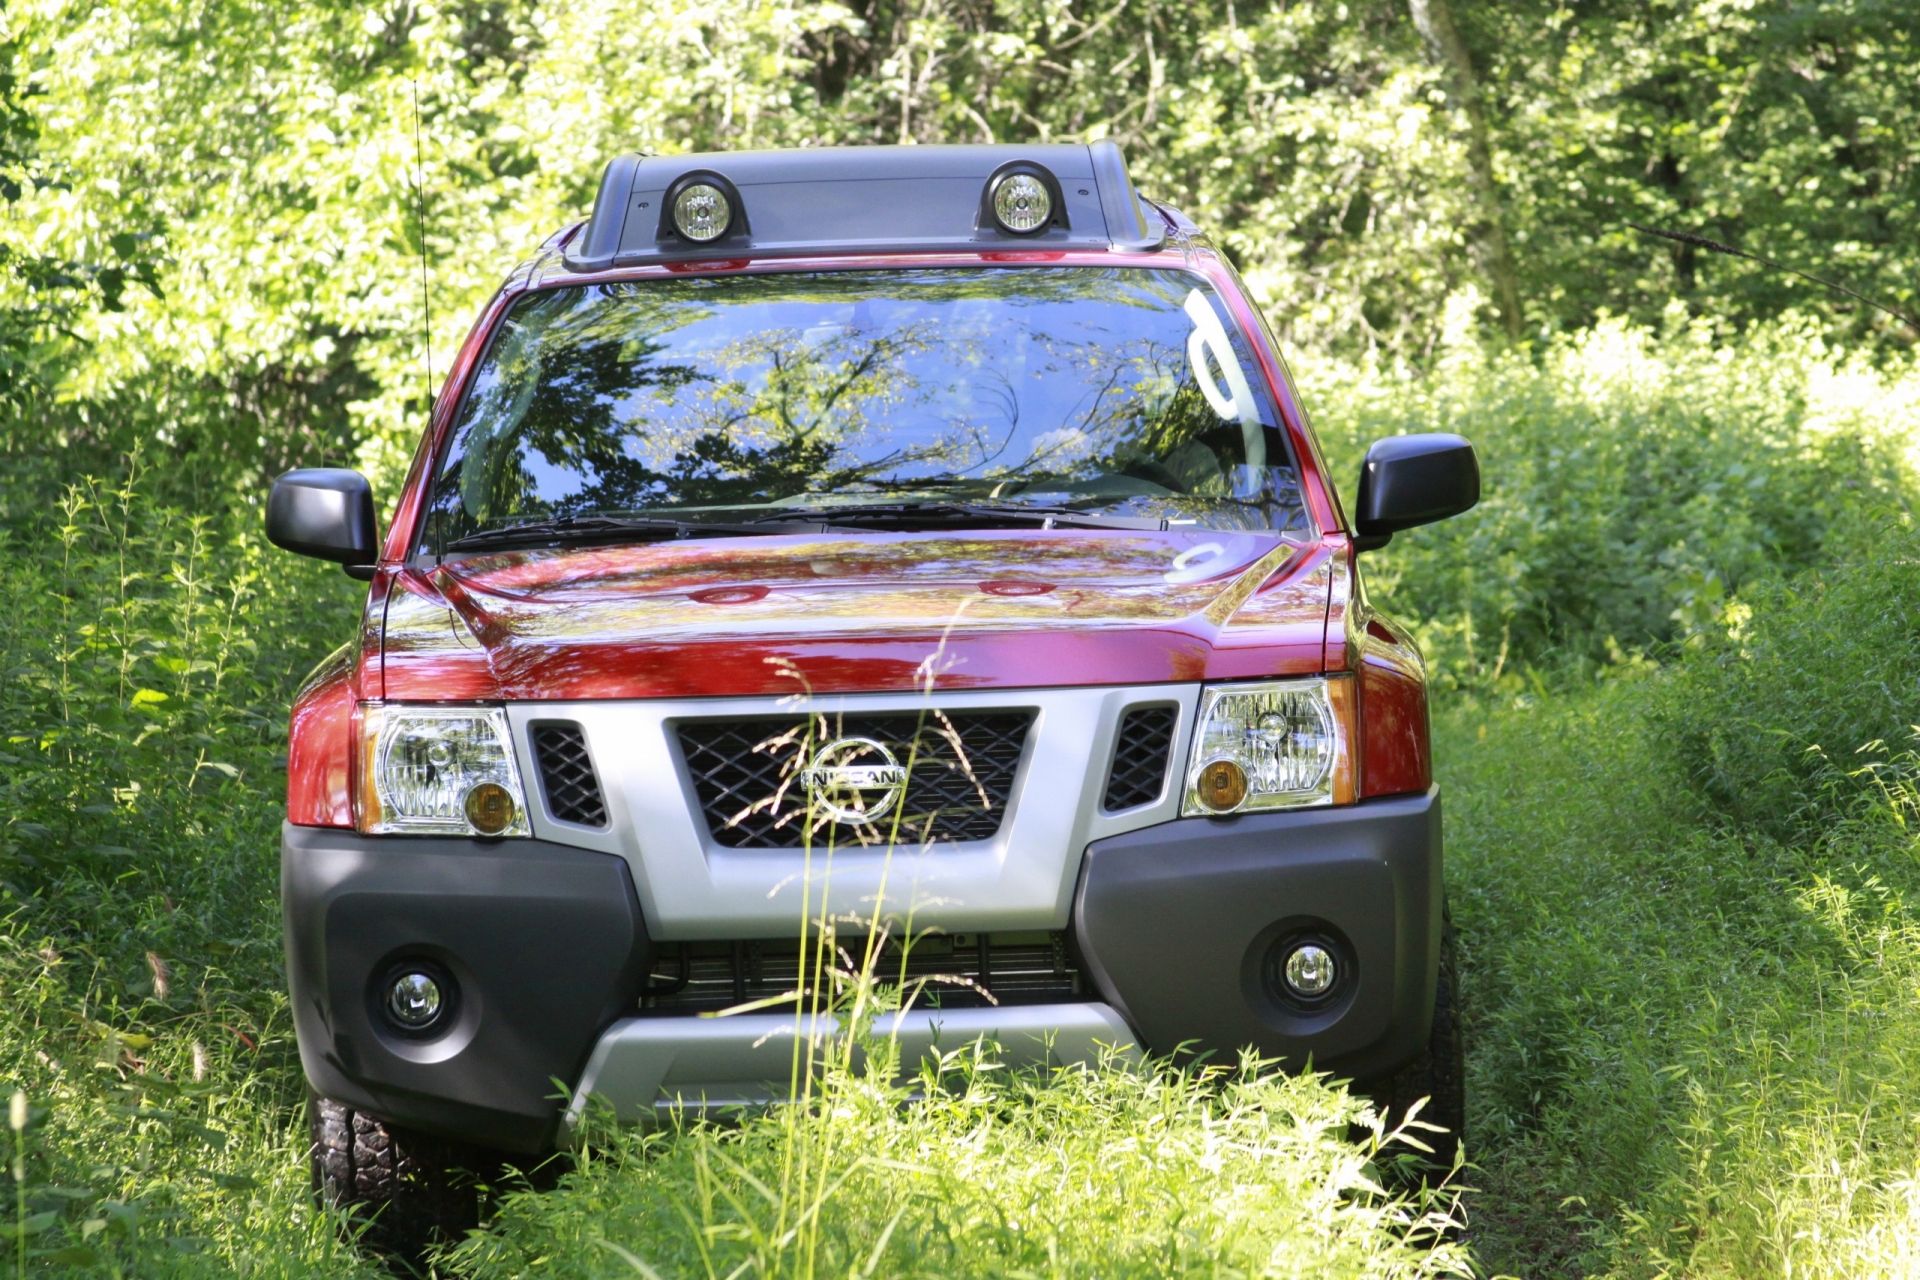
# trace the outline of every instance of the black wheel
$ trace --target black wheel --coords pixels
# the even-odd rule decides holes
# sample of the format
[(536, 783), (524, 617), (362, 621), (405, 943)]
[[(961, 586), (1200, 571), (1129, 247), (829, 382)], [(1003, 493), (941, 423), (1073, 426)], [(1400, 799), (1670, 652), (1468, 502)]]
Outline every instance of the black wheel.
[(1417, 1114), (1420, 1121), (1445, 1127), (1444, 1134), (1416, 1128), (1411, 1133), (1434, 1150), (1425, 1160), (1429, 1176), (1444, 1177), (1452, 1171), (1465, 1131), (1465, 1087), (1464, 1042), (1458, 1003), (1458, 970), (1454, 929), (1449, 918), (1444, 925), (1432, 1027), (1426, 1048), (1420, 1056), (1389, 1079), (1375, 1083), (1367, 1092), (1385, 1112), (1389, 1129), (1398, 1126), (1419, 1098), (1429, 1099)]
[(451, 1140), (407, 1131), (331, 1099), (314, 1097), (310, 1107), (312, 1188), (324, 1205), (349, 1210), (365, 1228), (360, 1238), (365, 1246), (396, 1261), (415, 1265), (435, 1239), (454, 1241), (479, 1222), (483, 1186), (496, 1176), (504, 1163), (498, 1154)]

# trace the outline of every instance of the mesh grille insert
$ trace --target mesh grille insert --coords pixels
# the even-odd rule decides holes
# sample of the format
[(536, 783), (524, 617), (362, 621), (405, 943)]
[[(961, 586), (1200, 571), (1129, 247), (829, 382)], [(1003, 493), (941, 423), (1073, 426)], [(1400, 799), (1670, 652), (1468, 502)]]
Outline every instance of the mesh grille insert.
[[(1025, 749), (1033, 712), (1022, 710), (900, 712), (818, 717), (813, 725), (789, 719), (682, 722), (678, 727), (679, 742), (709, 829), (717, 843), (734, 848), (797, 848), (807, 842), (808, 792), (799, 775), (808, 763), (806, 751), (841, 738), (865, 738), (881, 744), (909, 774), (899, 806), (899, 843), (913, 848), (928, 840), (974, 841), (992, 838), (998, 832)], [(892, 811), (874, 823), (835, 824), (815, 810), (812, 840), (818, 844), (884, 843), (894, 827)]]
[(586, 826), (604, 827), (607, 823), (607, 812), (602, 791), (587, 750), (584, 734), (576, 724), (543, 724), (532, 727), (532, 739), (547, 810), (555, 819)]
[[(950, 1009), (1082, 1001), (1093, 998), (1068, 934), (1037, 933), (924, 935), (903, 952), (896, 939), (883, 939), (872, 971), (878, 981), (901, 990), (903, 1006)], [(826, 972), (816, 974), (812, 938), (804, 953), (795, 939), (664, 943), (658, 945), (639, 1005), (642, 1015), (679, 1016), (721, 1010), (810, 988), (818, 980), (829, 997), (838, 987), (835, 974), (845, 978), (864, 962), (868, 940), (862, 936), (838, 936)], [(792, 1003), (772, 1005), (762, 1012), (791, 1012)]]
[(1122, 719), (1116, 739), (1103, 805), (1107, 811), (1125, 810), (1155, 801), (1160, 797), (1167, 772), (1178, 716), (1177, 708), (1170, 704), (1131, 708)]

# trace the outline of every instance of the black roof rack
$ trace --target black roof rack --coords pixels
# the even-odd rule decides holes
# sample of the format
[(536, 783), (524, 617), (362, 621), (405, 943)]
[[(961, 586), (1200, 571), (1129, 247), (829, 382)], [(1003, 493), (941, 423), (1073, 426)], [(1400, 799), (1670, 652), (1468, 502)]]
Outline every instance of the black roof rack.
[[(1105, 140), (1088, 145), (877, 146), (699, 154), (665, 157), (624, 155), (608, 163), (588, 226), (566, 248), (563, 261), (573, 271), (696, 259), (817, 253), (823, 251), (890, 252), (1029, 248), (1155, 250), (1165, 242), (1164, 222), (1135, 192), (1117, 144)], [(989, 186), (1009, 172), (1030, 172), (1054, 195), (1052, 214), (1043, 228), (1021, 234), (1004, 229), (991, 214)], [(695, 181), (710, 182), (735, 204), (730, 226), (720, 237), (699, 244), (680, 236), (670, 216), (669, 198)]]

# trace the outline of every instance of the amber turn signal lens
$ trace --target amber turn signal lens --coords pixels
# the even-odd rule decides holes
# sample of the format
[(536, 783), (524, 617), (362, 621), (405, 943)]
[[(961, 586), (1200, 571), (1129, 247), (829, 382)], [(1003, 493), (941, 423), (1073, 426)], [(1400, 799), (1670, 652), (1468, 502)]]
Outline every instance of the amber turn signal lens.
[(1238, 809), (1246, 800), (1248, 793), (1248, 780), (1244, 769), (1233, 759), (1219, 758), (1203, 764), (1196, 777), (1195, 784), (1196, 796), (1202, 806), (1215, 813), (1229, 813)]
[(515, 805), (512, 795), (505, 787), (493, 782), (482, 782), (468, 791), (464, 800), (464, 808), (467, 819), (472, 828), (481, 835), (498, 835), (512, 824), (515, 814)]

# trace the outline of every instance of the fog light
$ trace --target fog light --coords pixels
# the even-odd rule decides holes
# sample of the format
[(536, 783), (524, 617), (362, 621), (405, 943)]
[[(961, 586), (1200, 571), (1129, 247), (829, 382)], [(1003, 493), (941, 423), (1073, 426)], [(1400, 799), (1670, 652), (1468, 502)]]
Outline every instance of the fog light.
[(673, 202), (673, 219), (676, 230), (686, 239), (698, 243), (705, 243), (723, 236), (731, 225), (733, 213), (730, 201), (718, 187), (710, 183), (698, 182), (687, 185), (678, 195)]
[(991, 198), (994, 216), (1004, 230), (1017, 234), (1027, 234), (1043, 229), (1051, 217), (1051, 197), (1046, 186), (1039, 178), (1027, 173), (1013, 173), (1004, 177), (994, 185)]
[(503, 832), (513, 823), (516, 807), (511, 792), (497, 783), (483, 782), (470, 789), (464, 798), (464, 812), (469, 823), (477, 834), (491, 836)]
[(439, 983), (427, 973), (415, 970), (403, 972), (392, 981), (386, 1000), (387, 1012), (396, 1024), (409, 1031), (420, 1031), (430, 1027), (440, 1018), (443, 1007), (443, 996)]
[(1226, 814), (1235, 811), (1245, 802), (1248, 792), (1248, 780), (1245, 772), (1238, 762), (1229, 758), (1217, 758), (1204, 763), (1195, 775), (1194, 790), (1195, 798), (1201, 806), (1215, 814)]
[(1303, 999), (1313, 1000), (1324, 996), (1333, 988), (1338, 976), (1336, 961), (1328, 949), (1313, 943), (1305, 943), (1295, 947), (1286, 956), (1283, 967), (1283, 976), (1286, 987), (1294, 995)]

